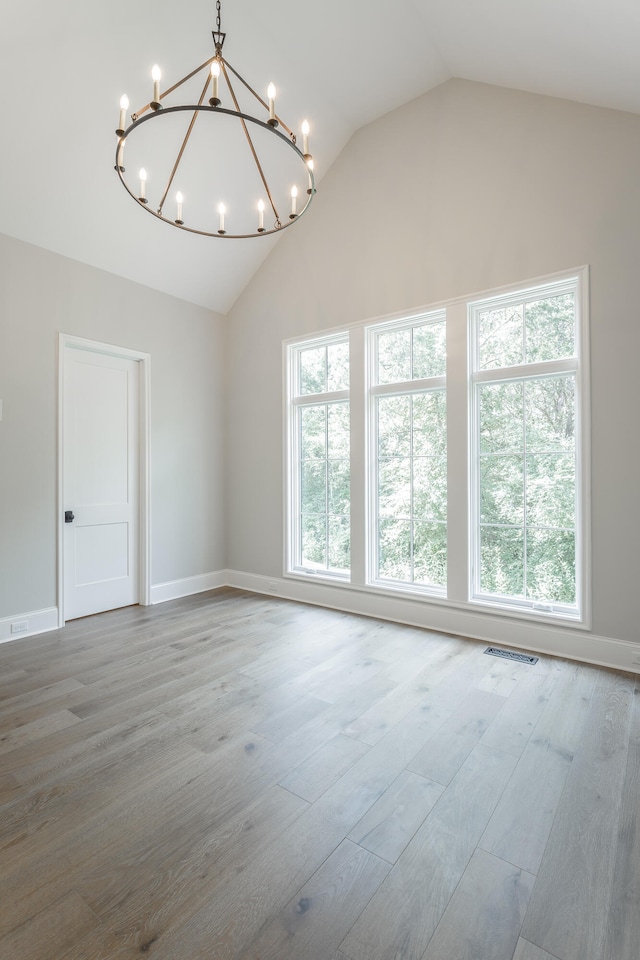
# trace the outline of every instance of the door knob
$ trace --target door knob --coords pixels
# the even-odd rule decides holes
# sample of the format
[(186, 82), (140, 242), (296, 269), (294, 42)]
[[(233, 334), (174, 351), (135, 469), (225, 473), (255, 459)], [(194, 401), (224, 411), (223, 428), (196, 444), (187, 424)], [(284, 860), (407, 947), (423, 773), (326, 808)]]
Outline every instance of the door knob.
[(72, 510), (69, 510), (65, 511), (65, 523), (69, 523), (73, 522), (74, 518), (74, 514)]

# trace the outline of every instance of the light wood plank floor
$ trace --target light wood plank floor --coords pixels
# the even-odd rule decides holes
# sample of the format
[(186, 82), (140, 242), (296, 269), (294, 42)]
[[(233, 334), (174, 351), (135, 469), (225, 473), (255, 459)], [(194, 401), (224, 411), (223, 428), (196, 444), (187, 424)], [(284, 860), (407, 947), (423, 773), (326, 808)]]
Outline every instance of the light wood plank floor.
[(485, 656), (486, 644), (226, 589), (151, 608), (129, 608), (70, 623), (64, 630), (0, 646), (0, 960), (274, 960), (637, 960), (640, 939), (640, 680), (634, 676), (544, 657), (534, 667)]

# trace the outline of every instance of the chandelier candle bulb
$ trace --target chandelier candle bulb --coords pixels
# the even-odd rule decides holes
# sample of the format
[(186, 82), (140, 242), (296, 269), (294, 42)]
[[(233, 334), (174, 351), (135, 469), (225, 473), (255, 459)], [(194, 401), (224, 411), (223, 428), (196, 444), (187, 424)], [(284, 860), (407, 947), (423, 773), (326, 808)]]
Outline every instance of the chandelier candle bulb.
[(269, 123), (274, 127), (277, 123), (275, 112), (275, 107), (276, 89), (274, 84), (270, 83), (268, 86), (267, 92), (269, 103)]
[(139, 172), (140, 186), (140, 191), (139, 200), (144, 203), (148, 203), (147, 202), (145, 194), (147, 175), (145, 168), (141, 168)]
[(209, 102), (211, 106), (218, 106), (220, 102), (218, 90), (218, 81), (220, 74), (220, 66), (218, 61), (214, 60), (211, 65), (212, 89), (212, 95)]
[(297, 186), (293, 185), (291, 189), (291, 211), (290, 218), (292, 219), (297, 216), (297, 199), (298, 193)]
[(120, 100), (120, 106), (119, 127), (115, 134), (121, 137), (125, 130), (126, 124), (126, 112), (129, 106), (129, 99), (125, 93)]
[(179, 190), (176, 195), (177, 211), (177, 218), (175, 222), (181, 226), (184, 222), (182, 218), (183, 202), (183, 195)]
[(309, 122), (305, 119), (302, 124), (303, 146), (303, 154), (306, 158), (310, 156), (309, 151), (309, 135), (310, 129)]
[(259, 200), (258, 205), (259, 216), (258, 231), (260, 233), (264, 232), (264, 212), (265, 206), (263, 200)]
[(225, 207), (224, 203), (220, 203), (218, 207), (219, 219), (219, 226), (218, 233), (223, 235), (226, 231), (225, 230)]
[(158, 109), (160, 105), (160, 87), (161, 71), (159, 66), (155, 64), (152, 69), (153, 91), (153, 100), (151, 105), (154, 109)]

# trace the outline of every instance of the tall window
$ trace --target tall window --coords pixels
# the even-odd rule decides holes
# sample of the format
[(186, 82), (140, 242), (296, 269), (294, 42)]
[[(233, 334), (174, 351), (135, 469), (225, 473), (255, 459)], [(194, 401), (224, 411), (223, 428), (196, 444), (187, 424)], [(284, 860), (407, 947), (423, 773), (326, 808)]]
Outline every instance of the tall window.
[(407, 317), (356, 324), (338, 333), (287, 343), (288, 429), (287, 574), (303, 578), (328, 578), (346, 588), (414, 598), (459, 608), (558, 624), (589, 625), (590, 610), (589, 531), (589, 488), (587, 268), (533, 286), (453, 301), (445, 307)]
[(579, 336), (576, 321), (576, 280), (470, 305), (472, 360), (473, 566), (473, 597), (559, 613), (569, 613), (577, 611), (579, 584), (577, 529), (578, 404), (577, 389)]
[(445, 392), (446, 356), (446, 328), (444, 314), (439, 313), (370, 329), (369, 334), (371, 365), (370, 415), (372, 451), (375, 455), (375, 467), (371, 480), (371, 580), (383, 583), (406, 585), (442, 592), (446, 585), (447, 551), (446, 397)]
[(295, 571), (343, 577), (348, 577), (350, 565), (350, 419), (349, 396), (349, 340), (343, 336), (295, 348), (290, 355), (290, 379), (292, 391), (291, 444), (291, 488), (293, 509), (290, 543), (290, 567)]

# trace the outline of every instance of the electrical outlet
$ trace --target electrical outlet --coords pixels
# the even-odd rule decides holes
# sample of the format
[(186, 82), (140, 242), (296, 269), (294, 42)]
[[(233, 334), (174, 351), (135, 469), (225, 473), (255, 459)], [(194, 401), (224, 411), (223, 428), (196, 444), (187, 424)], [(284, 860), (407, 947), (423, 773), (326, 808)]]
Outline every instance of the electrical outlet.
[(26, 633), (28, 630), (28, 620), (18, 621), (12, 623), (10, 628), (11, 634), (15, 634)]
[(640, 665), (640, 649), (639, 651), (632, 653), (632, 663), (635, 665)]
[(276, 581), (270, 580), (267, 585), (270, 592), (275, 593), (277, 590), (277, 585)]

